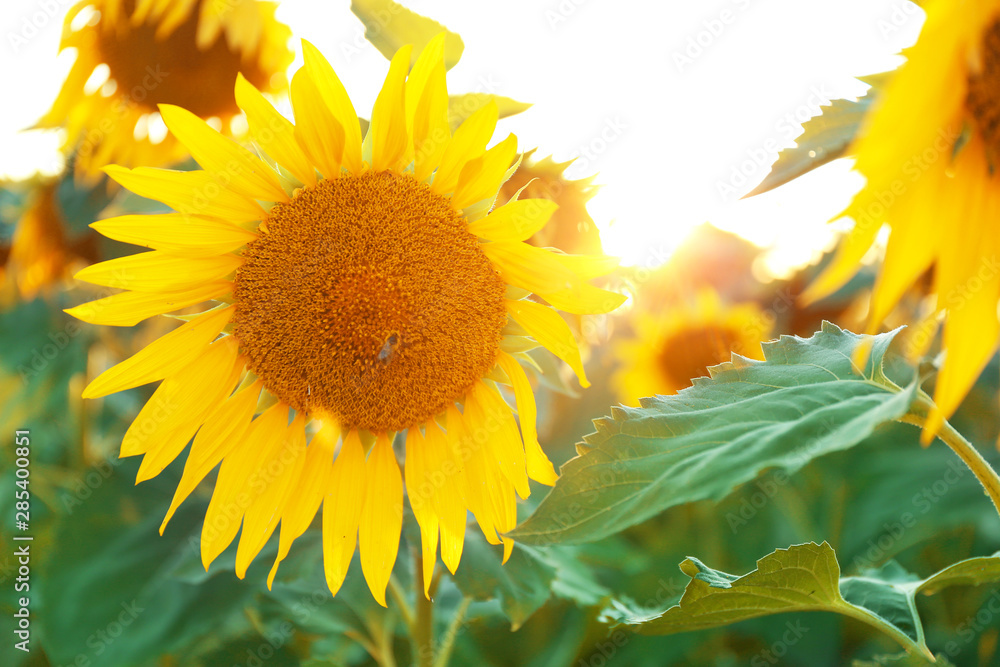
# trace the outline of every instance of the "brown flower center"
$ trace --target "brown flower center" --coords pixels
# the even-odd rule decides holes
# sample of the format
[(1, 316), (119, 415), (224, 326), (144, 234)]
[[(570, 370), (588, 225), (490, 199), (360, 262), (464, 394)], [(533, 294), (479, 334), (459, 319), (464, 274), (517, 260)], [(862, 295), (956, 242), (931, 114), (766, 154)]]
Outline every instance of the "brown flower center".
[(458, 399), (494, 365), (505, 323), (504, 283), (450, 202), (409, 176), (386, 171), (319, 182), (315, 187), (298, 191), (290, 203), (275, 205), (261, 227), (262, 236), (245, 247), (245, 264), (238, 270), (234, 292), (237, 305), (234, 333), (268, 390), (299, 411), (330, 413), (346, 426), (377, 432), (397, 431), (426, 422)]
[(123, 15), (114, 26), (99, 26), (97, 45), (101, 58), (110, 68), (110, 76), (117, 84), (117, 93), (153, 112), (161, 102), (180, 106), (203, 118), (229, 116), (238, 113), (233, 91), (238, 72), (242, 72), (245, 77), (258, 88), (267, 84), (269, 75), (262, 70), (256, 57), (245, 57), (228, 46), (224, 31), (207, 50), (200, 50), (196, 43), (198, 21), (202, 0), (196, 3), (185, 20), (166, 39), (156, 39), (155, 33), (160, 20), (149, 20), (137, 26), (131, 25), (130, 17), (134, 14), (135, 0), (124, 0)]
[(968, 91), (966, 101), (966, 106), (983, 138), (992, 159), (1000, 156), (1000, 19), (985, 30), (975, 66), (970, 71), (968, 77)]
[(741, 338), (738, 332), (725, 327), (700, 327), (677, 332), (664, 341), (659, 357), (660, 368), (670, 379), (672, 384), (678, 387), (686, 387), (691, 379), (709, 375), (707, 368), (729, 360), (733, 351), (740, 352)]

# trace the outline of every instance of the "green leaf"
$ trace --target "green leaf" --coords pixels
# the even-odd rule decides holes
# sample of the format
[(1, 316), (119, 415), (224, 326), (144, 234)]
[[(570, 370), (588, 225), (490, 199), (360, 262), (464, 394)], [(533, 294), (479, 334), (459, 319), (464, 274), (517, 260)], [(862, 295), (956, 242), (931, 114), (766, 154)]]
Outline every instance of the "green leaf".
[(551, 586), (556, 574), (555, 569), (537, 550), (527, 547), (516, 545), (507, 563), (502, 565), (502, 547), (488, 545), (480, 534), (469, 531), (466, 538), (461, 564), (454, 576), (455, 585), (467, 596), (482, 601), (498, 598), (504, 613), (510, 621), (513, 630), (517, 630), (525, 620), (548, 600)]
[(861, 79), (872, 86), (864, 96), (855, 101), (840, 99), (835, 100), (827, 107), (822, 107), (822, 113), (806, 121), (794, 147), (782, 150), (767, 176), (757, 187), (744, 197), (749, 197), (767, 192), (831, 161), (845, 155), (861, 126), (865, 116), (877, 98), (878, 89), (884, 84), (890, 73), (883, 73)]
[(136, 489), (133, 482), (139, 461), (127, 458), (105, 479), (92, 470), (87, 474), (100, 480), (98, 488), (58, 522), (55, 539), (39, 571), (37, 592), (33, 581), (40, 641), (53, 664), (72, 664), (82, 655), (94, 665), (131, 667), (146, 664), (151, 657), (169, 653), (190, 655), (213, 649), (252, 630), (242, 610), (264, 587), (268, 565), (263, 558), (252, 565), (244, 582), (231, 571), (235, 548), (230, 548), (197, 583), (184, 574), (188, 563), (199, 560), (199, 541), (205, 504), (190, 501), (179, 509), (162, 537), (157, 531), (177, 478), (168, 472)]
[(742, 577), (715, 570), (694, 558), (687, 558), (679, 567), (691, 579), (678, 603), (664, 609), (640, 609), (615, 601), (603, 614), (604, 620), (627, 625), (643, 634), (665, 635), (721, 626), (763, 616), (787, 612), (828, 611), (855, 618), (889, 635), (910, 651), (934, 660), (925, 642), (923, 627), (915, 603), (917, 592), (929, 593), (950, 585), (988, 583), (1000, 580), (1000, 554), (985, 558), (975, 558), (957, 563), (926, 579), (921, 579), (891, 561), (878, 570), (867, 571), (858, 576), (844, 578), (832, 546), (825, 542), (820, 545), (808, 543), (777, 550), (758, 561), (756, 570)]
[(418, 14), (391, 0), (351, 0), (351, 11), (361, 20), (365, 27), (365, 38), (377, 48), (387, 59), (391, 59), (399, 48), (410, 43), (414, 47), (411, 57), (411, 67), (422, 50), (431, 39), (442, 32), (446, 32), (444, 57), (446, 69), (451, 69), (459, 60), (464, 49), (464, 43), (459, 35), (450, 31), (438, 22)]
[[(854, 446), (872, 434), (878, 426), (905, 416), (918, 388), (915, 379), (902, 389), (886, 378), (882, 370), (883, 359), (897, 331), (873, 336), (856, 335), (825, 322), (821, 331), (808, 339), (787, 336), (763, 345), (766, 361), (756, 361), (733, 355), (733, 360), (710, 369), (712, 377), (699, 379), (677, 395), (643, 399), (640, 408), (613, 408), (613, 417), (595, 421), (597, 432), (585, 437), (578, 456), (562, 466), (560, 478), (536, 511), (510, 534), (525, 544), (575, 543), (600, 539), (643, 521), (671, 507), (701, 499), (721, 500), (738, 486), (753, 479), (764, 469), (779, 468), (792, 474), (814, 458)], [(864, 346), (871, 348), (865, 369), (860, 369), (852, 360)]]
[(930, 595), (944, 588), (955, 585), (970, 585), (975, 586), (1000, 581), (1000, 551), (989, 557), (978, 557), (961, 561), (950, 566), (930, 577), (922, 581), (915, 587), (915, 591)]
[(504, 118), (518, 114), (530, 108), (532, 104), (517, 101), (507, 97), (486, 93), (468, 93), (449, 96), (449, 120), (453, 131), (472, 114), (492, 100), (497, 104), (499, 111), (499, 118)]

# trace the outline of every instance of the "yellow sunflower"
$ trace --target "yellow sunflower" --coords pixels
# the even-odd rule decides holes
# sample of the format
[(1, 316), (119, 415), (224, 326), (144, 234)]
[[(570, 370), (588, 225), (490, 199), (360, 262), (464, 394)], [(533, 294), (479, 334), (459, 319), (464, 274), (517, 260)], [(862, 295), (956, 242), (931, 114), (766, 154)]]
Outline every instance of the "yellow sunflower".
[(570, 253), (598, 254), (602, 252), (599, 230), (586, 208), (587, 202), (596, 194), (597, 186), (593, 185), (594, 176), (575, 180), (566, 178), (564, 173), (573, 161), (556, 162), (550, 156), (539, 160), (532, 159), (534, 150), (524, 154), (525, 160), (501, 189), (500, 197), (508, 198), (519, 192), (523, 199), (546, 199), (556, 202), (558, 208), (549, 223), (530, 238), (528, 243), (542, 247), (554, 247)]
[(39, 184), (29, 196), (29, 203), (16, 224), (9, 246), (0, 247), (0, 284), (4, 285), (1, 301), (5, 306), (18, 298), (30, 300), (70, 277), (73, 271), (95, 260), (97, 253), (95, 236), (87, 235), (77, 239), (67, 239), (66, 224), (58, 200), (58, 180)]
[[(484, 107), (450, 132), (442, 34), (425, 48), (408, 74), (411, 46), (398, 50), (373, 108), (369, 130), (363, 139), (353, 105), (331, 66), (313, 46), (303, 42), (305, 64), (290, 82), (295, 125), (281, 116), (243, 76), (235, 91), (262, 159), (218, 133), (189, 111), (161, 104), (164, 122), (205, 170), (192, 172), (108, 166), (106, 172), (127, 189), (169, 204), (178, 214), (127, 216), (93, 223), (105, 236), (155, 249), (86, 268), (77, 278), (127, 290), (68, 311), (90, 323), (123, 325), (211, 299), (220, 302), (95, 379), (83, 394), (92, 398), (163, 379), (124, 437), (122, 456), (144, 455), (137, 479), (153, 478), (194, 439), (176, 495), (165, 520), (215, 466), (222, 463), (202, 533), (202, 558), (206, 566), (230, 544), (242, 526), (235, 567), (240, 577), (281, 521), (279, 553), (270, 576), (322, 504), (325, 572), (331, 592), (340, 588), (357, 541), (364, 575), (375, 598), (382, 604), (401, 534), (404, 488), (421, 529), (425, 587), (430, 585), (439, 538), (443, 563), (454, 573), (462, 552), (468, 509), (490, 542), (513, 548), (507, 533), (516, 523), (515, 495), (529, 496), (528, 478), (551, 485), (557, 476), (536, 438), (535, 404), (523, 363), (532, 363), (525, 351), (541, 344), (574, 369), (583, 385), (587, 384), (576, 341), (556, 310), (526, 298), (533, 292), (564, 311), (586, 313), (617, 307), (624, 299), (587, 283), (617, 266), (611, 257), (560, 254), (523, 243), (553, 215), (554, 204), (513, 200), (492, 208), (517, 150), (513, 135), (487, 149), (499, 115), (495, 103)], [(509, 386), (520, 418), (520, 430), (500, 390)], [(405, 479), (396, 461), (405, 449)]]
[(66, 129), (65, 150), (75, 153), (75, 170), (80, 176), (95, 177), (106, 164), (165, 165), (181, 160), (188, 154), (175, 139), (161, 135), (157, 104), (167, 103), (181, 106), (230, 133), (232, 120), (240, 113), (231, 92), (233, 81), (239, 71), (253, 84), (267, 92), (279, 91), (287, 85), (284, 73), (295, 56), (289, 48), (290, 28), (274, 20), (275, 3), (252, 0), (83, 0), (70, 9), (65, 20), (60, 49), (76, 49), (76, 59), (53, 105), (36, 127)]
[(943, 346), (947, 353), (934, 390), (937, 408), (928, 420), (923, 439), (928, 442), (961, 402), (996, 349), (1000, 333), (997, 310), (1000, 293), (1000, 182), (996, 173), (1000, 158), (1000, 8), (998, 1), (936, 1), (926, 3), (926, 20), (917, 43), (906, 51), (907, 62), (892, 77), (854, 147), (857, 169), (868, 181), (844, 213), (856, 222), (832, 263), (807, 292), (806, 299), (815, 300), (836, 290), (853, 275), (885, 223), (890, 229), (884, 262), (873, 293), (870, 324), (874, 329), (922, 274), (933, 268), (932, 292), (936, 295), (938, 312), (944, 316)]
[(637, 311), (631, 316), (635, 337), (623, 340), (614, 347), (619, 367), (611, 382), (621, 402), (636, 406), (641, 397), (674, 394), (691, 385), (692, 378), (708, 376), (708, 367), (730, 360), (733, 352), (749, 358), (763, 360), (761, 341), (769, 339), (770, 327), (762, 311), (754, 303), (724, 304), (714, 290), (704, 287), (696, 295), (693, 303), (680, 302), (668, 306), (661, 312)]

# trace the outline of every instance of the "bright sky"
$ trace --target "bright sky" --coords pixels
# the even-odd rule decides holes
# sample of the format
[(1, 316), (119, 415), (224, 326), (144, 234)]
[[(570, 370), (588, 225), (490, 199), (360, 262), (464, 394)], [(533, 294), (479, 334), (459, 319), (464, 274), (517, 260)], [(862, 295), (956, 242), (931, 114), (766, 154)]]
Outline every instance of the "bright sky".
[[(835, 97), (855, 97), (866, 88), (852, 77), (890, 69), (900, 61), (896, 54), (916, 38), (923, 14), (907, 0), (718, 0), (653, 2), (609, 0), (508, 0), (492, 3), (451, 0), (405, 0), (405, 5), (442, 23), (463, 37), (466, 47), (461, 63), (448, 74), (450, 92), (490, 91), (535, 104), (528, 112), (503, 122), (495, 140), (516, 132), (523, 150), (538, 146), (540, 155), (553, 154), (558, 160), (580, 157), (571, 174), (578, 177), (596, 173), (604, 186), (591, 205), (608, 253), (621, 256), (627, 264), (660, 264), (693, 226), (708, 221), (772, 248), (771, 259), (775, 269), (810, 260), (830, 240), (827, 220), (842, 209), (861, 182), (845, 161), (836, 162), (770, 194), (739, 201), (766, 173), (778, 147), (791, 145), (802, 120), (819, 112), (819, 105)], [(4, 0), (0, 9), (0, 89), (7, 91), (0, 109), (0, 177), (23, 177), (35, 171), (58, 168), (55, 137), (17, 131), (31, 125), (50, 105), (71, 62), (56, 57), (61, 18), (72, 0)], [(370, 109), (387, 69), (387, 61), (363, 39), (363, 27), (349, 10), (349, 0), (283, 0), (278, 14), (297, 34), (315, 43), (332, 62), (361, 111)]]

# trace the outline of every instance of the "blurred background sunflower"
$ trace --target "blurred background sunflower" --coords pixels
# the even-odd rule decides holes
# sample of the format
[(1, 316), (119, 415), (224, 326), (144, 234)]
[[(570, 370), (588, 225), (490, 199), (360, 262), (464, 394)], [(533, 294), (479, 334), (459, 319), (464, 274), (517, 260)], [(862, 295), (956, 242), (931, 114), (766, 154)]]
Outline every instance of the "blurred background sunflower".
[(245, 130), (230, 85), (240, 71), (248, 80), (270, 94), (282, 91), (287, 83), (284, 72), (293, 59), (289, 28), (275, 19), (275, 3), (252, 0), (84, 0), (71, 7), (65, 16), (60, 49), (75, 52), (75, 59), (59, 93), (48, 112), (36, 123), (37, 128), (65, 128), (64, 151), (74, 155), (75, 170), (84, 178), (95, 180), (104, 164), (145, 165), (171, 164), (184, 158), (188, 153), (167, 133), (156, 106), (165, 103), (181, 105), (228, 134), (242, 134)]

